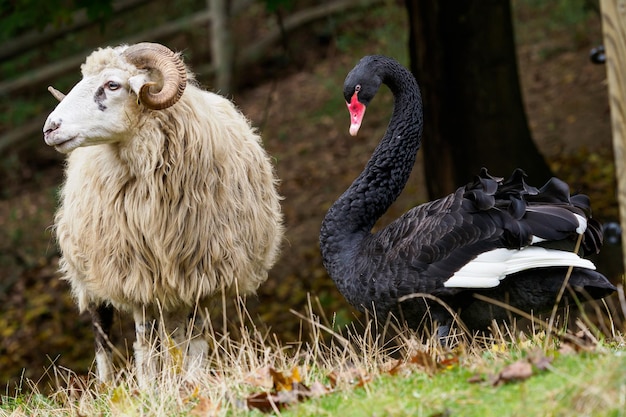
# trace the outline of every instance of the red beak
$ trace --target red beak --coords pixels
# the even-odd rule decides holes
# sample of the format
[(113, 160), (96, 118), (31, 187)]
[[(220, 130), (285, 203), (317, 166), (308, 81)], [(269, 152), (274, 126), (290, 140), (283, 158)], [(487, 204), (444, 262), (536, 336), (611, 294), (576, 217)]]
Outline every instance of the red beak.
[(349, 131), (351, 136), (356, 136), (361, 125), (366, 108), (367, 107), (358, 101), (357, 92), (355, 92), (352, 97), (350, 103), (346, 103), (350, 114), (350, 119), (351, 123)]

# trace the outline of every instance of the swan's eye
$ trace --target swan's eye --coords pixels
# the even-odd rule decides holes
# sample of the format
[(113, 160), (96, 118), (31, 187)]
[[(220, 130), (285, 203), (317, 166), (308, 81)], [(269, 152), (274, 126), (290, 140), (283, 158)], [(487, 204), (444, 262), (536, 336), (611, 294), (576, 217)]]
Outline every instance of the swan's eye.
[(105, 85), (105, 87), (109, 90), (114, 91), (120, 88), (121, 86), (121, 84), (117, 82), (113, 81), (108, 81)]
[(361, 85), (359, 84), (358, 83), (355, 87), (355, 92), (359, 92), (361, 89)]

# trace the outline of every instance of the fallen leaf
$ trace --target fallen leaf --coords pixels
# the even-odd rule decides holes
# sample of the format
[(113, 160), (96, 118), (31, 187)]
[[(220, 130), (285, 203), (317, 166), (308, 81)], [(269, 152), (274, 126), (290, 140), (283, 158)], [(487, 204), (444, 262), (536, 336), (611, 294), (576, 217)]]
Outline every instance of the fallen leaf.
[(212, 417), (217, 415), (220, 409), (219, 405), (211, 402), (211, 400), (205, 397), (200, 397), (199, 401), (190, 412), (191, 416), (204, 417)]
[(261, 411), (266, 413), (277, 410), (285, 405), (283, 402), (283, 399), (279, 398), (278, 393), (262, 392), (250, 396), (246, 399), (246, 403), (249, 409), (257, 409)]
[(273, 387), (274, 383), (271, 375), (269, 366), (265, 366), (260, 368), (259, 368), (249, 374), (244, 378), (244, 382), (250, 385), (258, 387), (265, 388), (269, 389)]
[(559, 348), (558, 352), (563, 355), (567, 355), (574, 354), (577, 352), (575, 345), (568, 343), (562, 343)]
[(475, 374), (470, 377), (467, 380), (468, 383), (480, 383), (485, 381), (485, 377), (483, 375), (479, 374)]
[(539, 350), (529, 356), (530, 363), (536, 368), (541, 371), (544, 371), (550, 369), (551, 361), (552, 363), (552, 358), (548, 357), (542, 352)]
[[(251, 395), (245, 399), (248, 409), (257, 409), (263, 412), (273, 412), (281, 409), (287, 406), (304, 400), (310, 398), (322, 396), (332, 391), (317, 381), (309, 388), (301, 382), (301, 377), (298, 368), (292, 369), (291, 373), (287, 374), (268, 367), (267, 372), (272, 381), (272, 390)], [(257, 374), (253, 380), (264, 380), (263, 374)]]
[(576, 352), (587, 351), (592, 351), (598, 346), (598, 341), (588, 329), (581, 324), (577, 323), (579, 327), (583, 327), (578, 331), (573, 336), (569, 337), (567, 341), (564, 341), (564, 344), (569, 344)]
[(457, 356), (453, 356), (444, 359), (438, 362), (439, 367), (444, 369), (449, 370), (455, 367), (459, 363), (459, 359)]
[(529, 378), (532, 374), (532, 366), (529, 362), (524, 360), (520, 360), (509, 365), (502, 369), (496, 376), (492, 381), (492, 385), (498, 385), (502, 383), (505, 383), (521, 381)]
[(382, 372), (386, 373), (393, 376), (400, 375), (408, 375), (414, 371), (411, 368), (411, 361), (407, 362), (408, 361), (400, 360), (396, 359), (388, 363), (383, 367)]
[(432, 373), (437, 369), (437, 364), (435, 360), (428, 352), (422, 351), (418, 351), (409, 359), (409, 363), (417, 365), (424, 368), (427, 372)]
[(328, 377), (331, 383), (331, 387), (335, 388), (338, 384), (346, 384), (351, 385), (357, 387), (361, 387), (368, 383), (372, 381), (372, 377), (364, 371), (354, 366), (350, 366), (339, 371), (334, 371), (329, 374)]
[(283, 373), (272, 368), (268, 369), (272, 378), (274, 388), (277, 392), (283, 390), (287, 391), (291, 390), (294, 385), (301, 382), (301, 378), (297, 367), (292, 370), (291, 375), (287, 375)]
[(327, 394), (331, 392), (331, 390), (329, 389), (321, 383), (317, 381), (315, 381), (311, 386), (309, 390), (310, 396), (311, 397), (319, 397)]
[(309, 388), (303, 384), (298, 382), (293, 384), (289, 390), (274, 390), (271, 392), (261, 392), (248, 397), (245, 401), (249, 409), (257, 409), (263, 412), (270, 412), (282, 409), (287, 406), (307, 399), (322, 396), (332, 391), (318, 383), (314, 384)]

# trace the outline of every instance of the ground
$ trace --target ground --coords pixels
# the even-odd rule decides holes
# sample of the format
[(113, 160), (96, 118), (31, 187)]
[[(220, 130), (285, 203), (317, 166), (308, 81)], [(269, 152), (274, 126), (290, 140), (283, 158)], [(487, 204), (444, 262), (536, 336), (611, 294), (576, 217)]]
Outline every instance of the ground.
[[(300, 324), (290, 309), (301, 312), (307, 308), (309, 296), (339, 324), (347, 323), (355, 314), (337, 292), (321, 265), (318, 246), (319, 226), (326, 210), (359, 173), (386, 128), (391, 96), (381, 93), (370, 109), (358, 138), (348, 136), (349, 119), (342, 103), (341, 85), (345, 74), (356, 61), (351, 45), (339, 41), (317, 44), (317, 52), (299, 62), (299, 68), (283, 72), (279, 77), (235, 94), (234, 101), (260, 130), (267, 150), (275, 159), (287, 228), (287, 236), (282, 255), (257, 296), (248, 300), (250, 315), (287, 341), (299, 338)], [(26, 376), (37, 378), (52, 361), (73, 369), (86, 369), (92, 361), (91, 330), (85, 317), (79, 317), (69, 296), (67, 286), (56, 275), (57, 254), (49, 227), (52, 223), (57, 187), (62, 178), (62, 159), (42, 145), (37, 166), (15, 165), (20, 182), (4, 190), (0, 202), (0, 230), (4, 230), (4, 242), (0, 242), (0, 266), (5, 271), (0, 286), (0, 385), (10, 378), (15, 382), (24, 366)], [(534, 139), (556, 173), (571, 183), (574, 189), (592, 194), (597, 217), (606, 221), (617, 219), (614, 189), (610, 118), (606, 87), (606, 72), (604, 66), (591, 64), (588, 51), (601, 42), (600, 19), (591, 12), (573, 32), (544, 28), (537, 16), (519, 9), (516, 21), (518, 37), (523, 39), (518, 48), (520, 74), (527, 112)], [(380, 222), (385, 223), (413, 205), (426, 201), (420, 159), (404, 193)], [(380, 41), (375, 52), (392, 53), (403, 44)], [(407, 25), (399, 8), (391, 18), (397, 26)], [(118, 325), (120, 331), (129, 331), (126, 327)]]

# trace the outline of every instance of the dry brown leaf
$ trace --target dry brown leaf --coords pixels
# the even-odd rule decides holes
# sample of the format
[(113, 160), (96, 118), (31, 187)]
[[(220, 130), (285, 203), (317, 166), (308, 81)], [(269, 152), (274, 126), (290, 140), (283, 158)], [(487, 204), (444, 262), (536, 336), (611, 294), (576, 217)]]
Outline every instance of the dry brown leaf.
[(249, 409), (257, 409), (263, 412), (270, 412), (281, 409), (291, 404), (303, 401), (307, 399), (322, 396), (332, 391), (325, 387), (320, 383), (314, 383), (310, 388), (299, 382), (294, 382), (289, 390), (274, 390), (271, 392), (263, 392), (247, 397), (246, 402)]
[(215, 404), (209, 399), (205, 397), (200, 397), (199, 401), (190, 412), (191, 416), (204, 417), (212, 417), (217, 415), (220, 410), (219, 404)]
[(405, 361), (395, 360), (387, 364), (386, 369), (384, 372), (390, 375), (396, 376), (397, 375), (409, 375), (412, 371), (408, 365)]
[[(301, 382), (301, 377), (298, 368), (293, 368), (289, 376), (268, 366), (267, 371), (272, 381), (272, 390), (269, 392), (263, 392), (252, 395), (246, 398), (246, 404), (249, 409), (257, 409), (263, 412), (272, 412), (284, 408), (284, 407), (304, 400), (310, 398), (322, 396), (332, 391), (318, 382), (314, 383), (310, 388), (305, 385)], [(264, 378), (256, 378), (261, 380)]]
[(273, 388), (278, 391), (283, 390), (291, 390), (293, 384), (301, 382), (301, 377), (298, 369), (294, 368), (291, 372), (291, 374), (286, 374), (269, 366), (265, 366), (256, 370), (256, 371), (247, 375), (244, 380), (247, 383), (254, 386), (265, 388)]
[(561, 344), (558, 350), (559, 354), (566, 355), (574, 354), (578, 351), (576, 347), (577, 346), (570, 343), (563, 342), (565, 343), (561, 343)]
[(458, 356), (449, 356), (440, 360), (434, 359), (430, 353), (426, 351), (419, 351), (414, 354), (406, 361), (396, 360), (388, 364), (384, 372), (393, 375), (402, 374), (411, 372), (411, 365), (417, 366), (430, 374), (434, 374), (436, 371), (443, 370), (448, 370), (458, 365), (459, 361)]
[(335, 388), (338, 384), (346, 384), (351, 385), (357, 387), (361, 387), (370, 382), (371, 382), (372, 378), (367, 372), (363, 370), (353, 366), (349, 366), (349, 367), (336, 371), (331, 372), (328, 376), (331, 383), (331, 387)]
[(384, 372), (391, 373), (389, 374), (393, 374), (395, 373), (397, 369), (401, 367), (402, 363), (403, 362), (398, 359), (393, 359), (383, 364)]
[(538, 350), (529, 355), (529, 359), (530, 363), (536, 368), (541, 371), (549, 370), (553, 358), (547, 357), (542, 351)]
[(264, 366), (247, 375), (244, 379), (244, 382), (250, 385), (263, 388), (269, 389), (273, 387), (274, 383), (271, 375), (269, 366)]
[(409, 359), (409, 363), (417, 365), (423, 368), (430, 373), (434, 372), (437, 368), (437, 363), (429, 353), (424, 351), (418, 351)]
[(273, 382), (273, 386), (276, 391), (288, 391), (292, 390), (293, 386), (301, 382), (301, 378), (297, 367), (292, 370), (291, 375), (287, 375), (270, 367), (269, 370)]
[(275, 410), (284, 405), (280, 401), (277, 394), (268, 392), (262, 392), (250, 396), (246, 398), (246, 403), (249, 409), (257, 409), (263, 412), (267, 413)]
[(586, 352), (593, 351), (596, 347), (598, 343), (597, 340), (588, 330), (580, 330), (573, 336), (568, 338), (562, 342), (559, 351), (563, 350), (563, 351), (567, 353), (578, 352)]
[(485, 377), (482, 375), (477, 373), (468, 378), (467, 381), (469, 383), (480, 383), (485, 381)]
[(332, 390), (325, 386), (321, 383), (317, 381), (316, 381), (310, 386), (309, 391), (310, 397), (319, 397), (327, 394), (331, 392)]
[(441, 368), (446, 369), (451, 369), (459, 363), (459, 359), (458, 356), (453, 356), (444, 359), (438, 362), (438, 366)]
[(492, 385), (498, 385), (502, 383), (505, 383), (521, 381), (529, 378), (532, 374), (532, 365), (528, 361), (524, 360), (520, 360), (513, 363), (507, 366), (500, 371), (495, 377), (492, 381)]

